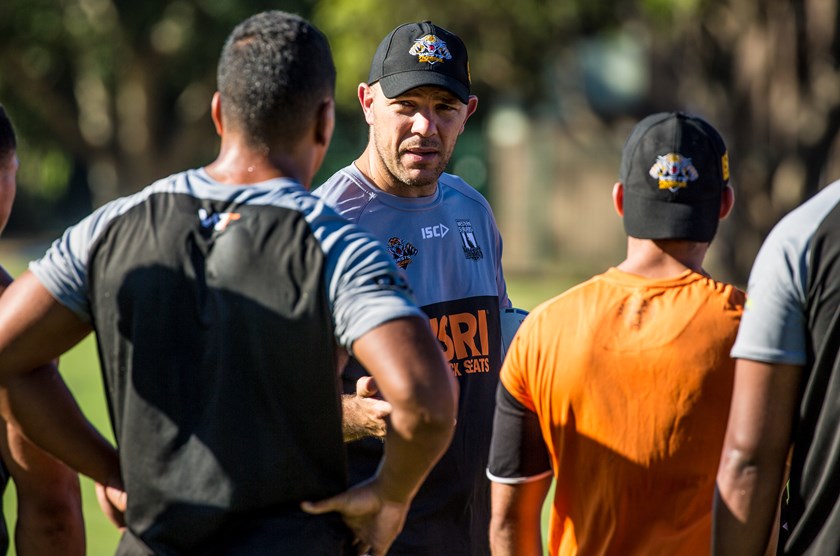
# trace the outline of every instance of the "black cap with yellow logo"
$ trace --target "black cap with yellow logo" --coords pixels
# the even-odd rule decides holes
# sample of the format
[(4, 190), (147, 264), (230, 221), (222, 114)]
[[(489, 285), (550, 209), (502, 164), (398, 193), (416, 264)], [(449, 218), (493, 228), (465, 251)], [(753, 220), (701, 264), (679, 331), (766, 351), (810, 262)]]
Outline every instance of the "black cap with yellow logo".
[(369, 85), (379, 81), (382, 90), (386, 97), (393, 98), (400, 95), (413, 88), (423, 86), (439, 86), (451, 91), (460, 101), (466, 104), (470, 94), (470, 79), (467, 49), (460, 38), (446, 30), (433, 24), (429, 21), (400, 25), (385, 37), (376, 50), (371, 66), (368, 81)]
[(725, 144), (717, 130), (701, 118), (680, 112), (653, 114), (637, 124), (625, 144), (622, 157), (619, 179), (624, 185), (624, 225), (627, 235), (642, 239), (678, 239), (706, 242), (713, 240), (720, 218), (722, 192), (729, 182), (728, 156)]

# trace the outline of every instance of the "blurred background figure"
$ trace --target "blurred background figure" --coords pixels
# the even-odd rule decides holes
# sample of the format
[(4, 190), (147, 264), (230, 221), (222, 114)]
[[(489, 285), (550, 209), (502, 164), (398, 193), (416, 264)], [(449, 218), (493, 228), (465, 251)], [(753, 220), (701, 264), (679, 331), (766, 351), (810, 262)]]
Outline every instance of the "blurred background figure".
[[(85, 534), (78, 477), (76, 473), (26, 439), (17, 428), (0, 419), (0, 488), (5, 489), (10, 478), (14, 482), (17, 498), (17, 515), (13, 528), (16, 553), (23, 555), (63, 554), (80, 556), (85, 554)], [(0, 104), (0, 234), (5, 227), (11, 212), (16, 190), (16, 177), (19, 165), (16, 137), (12, 123), (4, 108)], [(6, 520), (0, 520), (0, 554), (6, 554), (10, 544)], [(0, 293), (12, 283), (12, 277), (0, 266)], [(57, 373), (56, 369), (50, 368), (49, 373)]]

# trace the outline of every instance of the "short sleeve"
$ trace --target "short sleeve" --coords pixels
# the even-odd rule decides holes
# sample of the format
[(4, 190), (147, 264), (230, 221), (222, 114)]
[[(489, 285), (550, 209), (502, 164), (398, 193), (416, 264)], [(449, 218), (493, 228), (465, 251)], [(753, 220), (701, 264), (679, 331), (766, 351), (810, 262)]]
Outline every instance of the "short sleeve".
[(805, 311), (809, 237), (803, 238), (801, 229), (797, 230), (790, 223), (797, 222), (795, 218), (781, 224), (770, 234), (757, 255), (750, 275), (746, 302), (736, 341), (731, 352), (732, 357), (748, 359), (770, 363), (802, 365), (806, 363), (806, 318)]
[(518, 484), (540, 479), (550, 475), (552, 471), (549, 454), (541, 433), (538, 416), (519, 402), (500, 384), (497, 391), (492, 437), (488, 462), (487, 475), (490, 480), (506, 484)]
[(335, 325), (335, 335), (340, 345), (350, 350), (354, 341), (374, 328), (396, 318), (415, 317), (426, 319), (425, 315), (416, 305), (405, 278), (400, 274), (393, 260), (379, 241), (356, 225), (341, 217), (320, 200), (308, 217), (326, 255), (326, 283)]
[(111, 220), (139, 200), (139, 196), (119, 199), (104, 205), (90, 215), (66, 230), (59, 239), (55, 240), (42, 258), (29, 264), (29, 269), (54, 298), (85, 322), (90, 322), (91, 318), (90, 310), (88, 264), (92, 246)]

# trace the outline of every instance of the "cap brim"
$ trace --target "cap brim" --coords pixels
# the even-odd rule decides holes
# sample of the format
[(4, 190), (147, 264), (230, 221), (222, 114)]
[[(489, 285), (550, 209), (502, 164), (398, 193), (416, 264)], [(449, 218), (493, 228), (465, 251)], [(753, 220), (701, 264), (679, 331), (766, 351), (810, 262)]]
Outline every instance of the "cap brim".
[(470, 94), (469, 88), (454, 78), (435, 71), (426, 70), (424, 71), (407, 71), (389, 75), (381, 78), (378, 82), (385, 96), (389, 98), (394, 98), (401, 95), (414, 88), (424, 86), (437, 86), (447, 89), (463, 103), (467, 105)]
[(688, 204), (676, 202), (669, 202), (632, 194), (625, 189), (624, 200), (624, 227), (627, 235), (641, 239), (677, 239), (702, 242), (710, 242), (716, 234), (719, 222), (720, 200), (709, 199), (699, 203)]

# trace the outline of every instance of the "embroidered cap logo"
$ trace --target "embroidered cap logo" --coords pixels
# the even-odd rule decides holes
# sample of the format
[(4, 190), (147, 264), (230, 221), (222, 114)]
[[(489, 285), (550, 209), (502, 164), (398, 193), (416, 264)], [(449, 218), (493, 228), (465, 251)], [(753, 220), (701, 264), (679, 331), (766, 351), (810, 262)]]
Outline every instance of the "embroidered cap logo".
[(417, 56), (420, 63), (428, 63), (432, 65), (436, 63), (441, 63), (452, 58), (446, 43), (435, 35), (429, 34), (415, 40), (409, 51), (410, 55)]
[(658, 179), (659, 189), (668, 189), (675, 192), (678, 188), (683, 188), (687, 186), (688, 182), (697, 180), (699, 175), (690, 158), (684, 157), (676, 153), (670, 153), (663, 156), (658, 156), (656, 161), (649, 171), (649, 175), (653, 178)]

